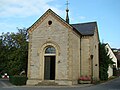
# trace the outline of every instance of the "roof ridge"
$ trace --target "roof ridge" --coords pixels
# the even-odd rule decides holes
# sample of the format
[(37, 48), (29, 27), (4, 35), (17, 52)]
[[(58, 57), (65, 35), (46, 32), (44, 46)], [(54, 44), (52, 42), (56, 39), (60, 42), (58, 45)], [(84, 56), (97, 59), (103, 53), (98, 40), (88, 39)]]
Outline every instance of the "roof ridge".
[(97, 23), (97, 21), (92, 21), (94, 22), (90, 22), (80, 23), (70, 24), (72, 25), (74, 25), (79, 24), (77, 25), (82, 24), (88, 24), (93, 23)]

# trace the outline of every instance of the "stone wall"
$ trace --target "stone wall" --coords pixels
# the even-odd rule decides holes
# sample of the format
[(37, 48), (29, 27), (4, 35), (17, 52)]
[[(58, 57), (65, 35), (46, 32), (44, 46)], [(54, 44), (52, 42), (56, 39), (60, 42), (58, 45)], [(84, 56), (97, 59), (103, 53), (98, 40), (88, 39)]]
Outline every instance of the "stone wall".
[[(57, 20), (51, 15), (49, 15), (45, 17), (45, 20), (41, 20), (42, 22), (40, 24), (34, 31), (30, 32), (30, 36), (29, 51), (29, 61), (28, 68), (29, 66), (28, 77), (28, 85), (31, 79), (32, 80), (36, 81), (37, 84), (38, 80), (44, 80), (44, 52), (45, 46), (49, 45), (53, 45), (55, 48), (57, 52), (56, 53), (56, 75), (55, 79), (59, 81), (60, 80), (68, 80), (68, 74), (69, 76), (68, 67), (68, 47), (69, 49), (68, 42), (68, 28), (61, 23)], [(52, 21), (52, 24), (50, 25), (49, 26), (48, 21)]]
[(80, 76), (80, 39), (81, 39), (79, 34), (75, 33), (74, 31), (70, 31), (69, 34), (69, 71), (70, 75), (69, 73), (70, 77), (70, 80), (72, 80), (73, 84), (77, 84), (77, 81)]
[(88, 39), (90, 39), (90, 48), (91, 62), (91, 72), (93, 81), (98, 81), (99, 79), (99, 38), (97, 28), (94, 32), (94, 36), (92, 36)]
[(91, 66), (90, 53), (90, 43), (89, 36), (83, 36), (81, 40), (81, 76), (90, 76), (91, 74)]

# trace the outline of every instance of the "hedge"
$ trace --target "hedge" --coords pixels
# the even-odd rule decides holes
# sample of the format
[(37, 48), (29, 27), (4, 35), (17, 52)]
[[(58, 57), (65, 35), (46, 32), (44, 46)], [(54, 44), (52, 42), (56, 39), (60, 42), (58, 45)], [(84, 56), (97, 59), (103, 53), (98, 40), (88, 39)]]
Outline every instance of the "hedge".
[(20, 76), (16, 75), (14, 76), (10, 76), (9, 81), (14, 85), (26, 85), (27, 77), (25, 76)]

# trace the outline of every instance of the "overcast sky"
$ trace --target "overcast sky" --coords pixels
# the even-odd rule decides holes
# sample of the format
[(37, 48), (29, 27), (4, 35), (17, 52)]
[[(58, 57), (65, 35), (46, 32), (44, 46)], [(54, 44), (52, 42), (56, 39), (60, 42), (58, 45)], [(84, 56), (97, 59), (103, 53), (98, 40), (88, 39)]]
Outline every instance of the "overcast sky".
[[(91, 22), (96, 21), (98, 25), (100, 40), (104, 42), (105, 43), (109, 43), (111, 47), (116, 48), (120, 48), (120, 38), (119, 40), (120, 34), (120, 9), (120, 0), (69, 0), (69, 7), (70, 13), (69, 11), (70, 22), (71, 24), (76, 23), (80, 23)], [(20, 28), (27, 28), (31, 26), (46, 10), (50, 8), (56, 13), (64, 19), (65, 19), (66, 13), (65, 14), (66, 4), (65, 6), (66, 0), (0, 0), (0, 34), (3, 32), (17, 32), (17, 27)]]

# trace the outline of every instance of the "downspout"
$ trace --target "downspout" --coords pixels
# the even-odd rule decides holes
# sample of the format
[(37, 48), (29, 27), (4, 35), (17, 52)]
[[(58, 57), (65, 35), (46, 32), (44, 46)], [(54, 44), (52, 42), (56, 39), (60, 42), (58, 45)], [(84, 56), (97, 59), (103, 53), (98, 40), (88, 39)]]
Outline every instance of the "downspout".
[(93, 84), (93, 55), (91, 55), (91, 81)]
[(81, 55), (81, 42), (82, 36), (80, 36), (80, 76), (82, 76), (82, 65), (81, 62), (82, 64), (81, 58), (82, 60)]

